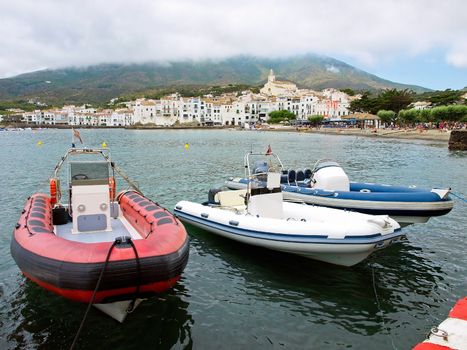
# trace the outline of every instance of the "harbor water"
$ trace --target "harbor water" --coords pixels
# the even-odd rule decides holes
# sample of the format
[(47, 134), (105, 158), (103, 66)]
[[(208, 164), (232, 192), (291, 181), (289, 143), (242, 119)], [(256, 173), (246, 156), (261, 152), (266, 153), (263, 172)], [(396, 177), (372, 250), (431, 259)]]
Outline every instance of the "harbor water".
[[(121, 325), (93, 308), (89, 314), (78, 344), (81, 349), (171, 349), (408, 349), (423, 340), (429, 329), (443, 320), (456, 300), (467, 295), (467, 205), (456, 199), (453, 211), (445, 216), (433, 218), (427, 223), (406, 227), (407, 240), (376, 253), (355, 267), (345, 268), (239, 244), (187, 226), (190, 237), (190, 258), (182, 278), (173, 290), (145, 302)], [(146, 196), (171, 210), (178, 200), (206, 201), (208, 189), (221, 185), (230, 176), (243, 176), (243, 156), (248, 150), (265, 151), (268, 145), (280, 156), (285, 166), (293, 168), (310, 167), (320, 158), (333, 158), (341, 164), (352, 180), (424, 187), (451, 187), (457, 195), (467, 196), (467, 152), (449, 152), (445, 143), (282, 132), (246, 132), (223, 130), (100, 130), (81, 130), (86, 147), (99, 147), (104, 141), (110, 149), (115, 163), (137, 182)], [(56, 163), (70, 145), (71, 130), (49, 130), (0, 132), (0, 177), (3, 181), (0, 208), (0, 349), (61, 349), (70, 347), (87, 305), (67, 301), (39, 287), (22, 276), (10, 254), (11, 235), (27, 197), (36, 192), (48, 192), (48, 180)]]

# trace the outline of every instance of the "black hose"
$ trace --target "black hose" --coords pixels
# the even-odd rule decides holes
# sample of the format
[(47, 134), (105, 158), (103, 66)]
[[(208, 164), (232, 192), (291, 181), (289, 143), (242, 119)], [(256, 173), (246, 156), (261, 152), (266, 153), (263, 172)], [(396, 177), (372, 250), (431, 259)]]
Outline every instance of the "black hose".
[(87, 308), (81, 322), (78, 330), (70, 347), (70, 350), (73, 350), (76, 344), (82, 330), (88, 314), (91, 307), (93, 303), (101, 282), (106, 268), (108, 264), (110, 257), (112, 251), (115, 246), (116, 245), (121, 243), (121, 238), (119, 237), (115, 239), (115, 240), (110, 247), (103, 267), (101, 271), (90, 301), (88, 304)]
[(134, 243), (129, 236), (126, 243), (129, 243), (132, 247), (135, 254), (137, 271), (137, 284), (135, 293), (133, 298), (127, 310), (127, 313), (131, 313), (134, 309), (136, 300), (138, 296), (140, 291), (141, 279), (141, 272), (140, 261), (138, 253), (136, 247)]

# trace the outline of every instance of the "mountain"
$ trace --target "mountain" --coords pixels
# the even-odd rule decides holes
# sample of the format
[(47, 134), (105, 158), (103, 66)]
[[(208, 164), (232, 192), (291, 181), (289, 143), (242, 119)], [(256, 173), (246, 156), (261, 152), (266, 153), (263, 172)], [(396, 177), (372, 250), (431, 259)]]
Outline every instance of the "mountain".
[(295, 82), (301, 88), (309, 88), (317, 90), (330, 87), (339, 88), (350, 88), (356, 90), (377, 90), (386, 88), (411, 89), (417, 92), (429, 91), (419, 86), (401, 84), (382, 79), (338, 60), (326, 56), (310, 55), (303, 55), (286, 58), (276, 59), (241, 56), (223, 60), (181, 61), (162, 63), (122, 64), (104, 64), (80, 68), (49, 69), (23, 74), (12, 78), (0, 79), (0, 100), (7, 100), (35, 98), (47, 103), (100, 103), (121, 95), (152, 89), (172, 87), (193, 86), (207, 86), (233, 84), (261, 85), (266, 81), (269, 70), (274, 69), (277, 79)]

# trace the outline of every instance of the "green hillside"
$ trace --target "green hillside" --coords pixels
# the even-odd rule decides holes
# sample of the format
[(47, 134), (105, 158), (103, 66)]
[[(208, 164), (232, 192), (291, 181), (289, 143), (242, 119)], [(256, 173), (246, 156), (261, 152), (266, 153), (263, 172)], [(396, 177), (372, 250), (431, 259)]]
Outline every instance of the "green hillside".
[(301, 88), (323, 89), (328, 87), (376, 90), (386, 88), (408, 88), (418, 92), (429, 91), (423, 87), (400, 84), (385, 80), (332, 58), (314, 55), (305, 55), (281, 59), (272, 59), (243, 56), (217, 61), (212, 60), (198, 61), (181, 61), (166, 63), (124, 64), (105, 64), (81, 68), (69, 68), (38, 71), (0, 80), (0, 100), (11, 100), (35, 98), (47, 103), (100, 103), (119, 96), (152, 89), (188, 86), (207, 86), (233, 84), (259, 85), (266, 81), (269, 69), (274, 69), (277, 79), (294, 81)]

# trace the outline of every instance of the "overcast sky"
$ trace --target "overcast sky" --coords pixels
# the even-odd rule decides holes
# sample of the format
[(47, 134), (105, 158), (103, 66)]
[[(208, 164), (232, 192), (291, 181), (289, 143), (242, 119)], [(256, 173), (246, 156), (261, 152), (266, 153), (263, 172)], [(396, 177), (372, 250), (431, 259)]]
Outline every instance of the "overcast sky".
[(467, 0), (305, 0), (301, 1), (209, 0), (166, 0), (0, 0), (0, 78), (40, 69), (114, 62), (136, 62), (187, 59), (222, 58), (241, 54), (278, 57), (306, 53), (319, 53), (339, 59), (387, 79), (439, 89), (467, 87)]

